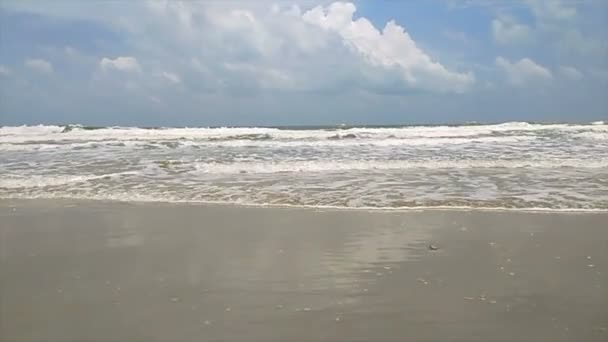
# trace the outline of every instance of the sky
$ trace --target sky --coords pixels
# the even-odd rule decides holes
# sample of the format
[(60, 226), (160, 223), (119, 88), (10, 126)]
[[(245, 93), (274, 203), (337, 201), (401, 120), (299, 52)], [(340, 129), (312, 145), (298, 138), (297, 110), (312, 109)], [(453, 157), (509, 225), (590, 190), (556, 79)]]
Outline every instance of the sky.
[(608, 119), (608, 0), (368, 0), (337, 2), (319, 0), (283, 1), (252, 0), (160, 1), (128, 0), (56, 1), (1, 0), (0, 5), (0, 125), (79, 123), (89, 125), (175, 126), (315, 125), (334, 124), (405, 124), (519, 121), (562, 122), (588, 122)]

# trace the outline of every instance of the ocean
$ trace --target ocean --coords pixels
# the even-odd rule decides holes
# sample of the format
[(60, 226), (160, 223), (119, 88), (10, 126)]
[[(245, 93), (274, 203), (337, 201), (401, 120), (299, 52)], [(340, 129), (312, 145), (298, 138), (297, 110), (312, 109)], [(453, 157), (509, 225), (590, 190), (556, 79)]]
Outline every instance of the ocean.
[(333, 126), (329, 127), (240, 128), (163, 128), (56, 126), (0, 127), (0, 199), (64, 198), (121, 201), (197, 202), (269, 206), (293, 206), (365, 209), (471, 208), (529, 210), (608, 211), (608, 124), (604, 122), (584, 124), (544, 124), (511, 122), (488, 125), (358, 127)]

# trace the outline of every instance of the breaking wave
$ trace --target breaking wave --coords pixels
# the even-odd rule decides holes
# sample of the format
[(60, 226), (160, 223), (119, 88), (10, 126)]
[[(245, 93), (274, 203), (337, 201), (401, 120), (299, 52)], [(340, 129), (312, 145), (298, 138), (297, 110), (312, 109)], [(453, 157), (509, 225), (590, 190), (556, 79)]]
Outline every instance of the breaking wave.
[(599, 121), (588, 124), (544, 124), (517, 122), (487, 125), (364, 127), (258, 127), (178, 128), (92, 127), (80, 125), (0, 127), (0, 198), (73, 198), (102, 200), (228, 203), (255, 205), (390, 209), (407, 208), (495, 208), (559, 210), (608, 210), (608, 124)]

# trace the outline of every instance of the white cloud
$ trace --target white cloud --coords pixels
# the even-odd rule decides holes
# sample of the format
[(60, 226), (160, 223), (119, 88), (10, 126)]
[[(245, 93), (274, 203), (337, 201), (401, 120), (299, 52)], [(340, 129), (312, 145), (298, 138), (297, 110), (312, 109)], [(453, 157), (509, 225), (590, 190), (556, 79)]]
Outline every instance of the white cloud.
[(7, 76), (11, 74), (11, 70), (9, 68), (2, 65), (0, 65), (0, 76)]
[[(572, 19), (577, 16), (577, 11), (575, 7), (571, 7), (566, 5), (560, 0), (527, 0), (526, 2), (530, 7), (534, 15), (542, 20), (568, 20)], [(571, 3), (573, 1), (568, 1)]]
[(259, 87), (267, 89), (277, 88), (286, 90), (293, 86), (292, 79), (286, 72), (276, 68), (268, 67), (264, 67), (242, 63), (225, 63), (224, 68), (229, 71), (238, 73), (242, 75), (244, 74), (248, 74), (250, 78), (255, 79)]
[(353, 49), (366, 58), (368, 62), (376, 66), (395, 67), (400, 71), (406, 83), (413, 87), (439, 91), (463, 91), (475, 81), (472, 73), (462, 73), (450, 71), (438, 62), (432, 60), (430, 56), (420, 49), (404, 28), (390, 20), (380, 32), (367, 18), (361, 17), (353, 21), (353, 15), (356, 10), (355, 4), (349, 3), (336, 2), (326, 7), (318, 6), (304, 13), (302, 17), (306, 22), (316, 25), (325, 30), (338, 33), (345, 44)]
[[(504, 7), (502, 2), (492, 3), (500, 14), (492, 21), (491, 28), (493, 39), (500, 45), (529, 43), (535, 41), (543, 44), (543, 49), (552, 49), (556, 53), (577, 58), (582, 56), (596, 59), (605, 59), (608, 44), (601, 28), (591, 29), (592, 25), (583, 24), (584, 15), (579, 15), (579, 6), (586, 5), (585, 14), (596, 9), (600, 11), (605, 11), (605, 5), (600, 1), (544, 0), (524, 0)], [(531, 17), (524, 19), (520, 12), (512, 9), (520, 7), (528, 10)], [(515, 18), (530, 21), (524, 24)]]
[(507, 16), (502, 16), (492, 21), (492, 36), (497, 43), (505, 45), (510, 44), (517, 44), (530, 42), (532, 38), (532, 30), (526, 25), (518, 23), (514, 18)]
[(181, 83), (181, 78), (176, 74), (171, 72), (165, 71), (164, 70), (161, 74), (162, 77), (171, 83), (176, 84)]
[(608, 51), (608, 42), (604, 39), (595, 39), (583, 34), (577, 28), (565, 29), (561, 31), (561, 39), (555, 41), (562, 50), (562, 53), (576, 53), (583, 56), (600, 56), (604, 59)]
[(583, 74), (577, 69), (573, 67), (569, 66), (560, 66), (559, 69), (561, 75), (571, 80), (579, 80), (583, 78)]
[[(116, 8), (105, 3), (93, 6), (99, 11), (90, 11), (91, 5), (69, 5), (70, 15), (97, 21), (117, 29), (128, 38), (128, 49), (119, 57), (113, 56), (94, 60), (101, 72), (94, 74), (95, 78), (111, 82), (115, 75), (104, 75), (103, 71), (114, 70), (137, 73), (142, 86), (156, 87), (158, 79), (166, 79), (170, 83), (181, 83), (186, 90), (217, 92), (236, 90), (243, 93), (252, 93), (256, 88), (323, 93), (343, 93), (356, 89), (374, 93), (403, 93), (421, 90), (431, 92), (465, 92), (476, 82), (472, 71), (458, 69), (424, 50), (403, 27), (392, 21), (381, 27), (377, 27), (364, 17), (353, 18), (357, 9), (354, 4), (338, 2), (325, 6), (310, 8), (281, 4), (273, 7), (271, 1), (206, 2), (190, 1), (154, 1), (150, 2), (130, 2), (114, 15), (104, 15)], [(55, 13), (56, 9), (51, 6), (42, 5), (30, 10)], [(170, 65), (171, 69), (163, 76), (163, 65)], [(141, 72), (144, 65), (147, 72)], [(303, 2), (307, 7), (311, 2)]]
[[(146, 19), (151, 21), (142, 32), (154, 36), (153, 42), (146, 36), (135, 39), (149, 54), (165, 56), (163, 61), (171, 64), (185, 86), (200, 89), (235, 89), (240, 92), (255, 88), (297, 91), (345, 91), (350, 88), (359, 88), (374, 92), (403, 92), (413, 90), (424, 90), (434, 92), (464, 92), (476, 80), (471, 72), (454, 71), (434, 60), (420, 48), (403, 28), (390, 21), (381, 33), (365, 17), (352, 21), (356, 7), (349, 3), (335, 3), (327, 7), (319, 6), (305, 12), (296, 5), (288, 6), (281, 5), (273, 6), (268, 2), (208, 3), (168, 1), (162, 4), (153, 4)], [(199, 49), (202, 41), (206, 49)]]
[(136, 58), (134, 57), (127, 56), (123, 57), (118, 57), (114, 59), (106, 58), (102, 58), (99, 63), (100, 68), (105, 71), (112, 69), (127, 72), (141, 72), (141, 68)]
[(43, 73), (52, 73), (54, 69), (51, 63), (43, 59), (33, 59), (29, 58), (24, 61), (24, 65), (29, 68), (38, 72)]
[(506, 73), (508, 81), (512, 84), (520, 86), (533, 81), (542, 81), (551, 80), (553, 76), (550, 70), (536, 63), (532, 60), (528, 58), (524, 58), (514, 63), (511, 62), (505, 58), (501, 57), (497, 57), (495, 63), (500, 68)]

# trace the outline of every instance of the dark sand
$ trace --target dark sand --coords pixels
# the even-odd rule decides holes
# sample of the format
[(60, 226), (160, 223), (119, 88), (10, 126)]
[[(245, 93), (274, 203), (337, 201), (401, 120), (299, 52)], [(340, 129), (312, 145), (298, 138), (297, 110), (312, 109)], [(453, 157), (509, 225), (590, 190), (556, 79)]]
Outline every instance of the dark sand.
[[(552, 341), (608, 341), (608, 213), (585, 214), (458, 211), (380, 212), (155, 204), (131, 204), (73, 201), (4, 201), (0, 201), (0, 341)], [(427, 245), (434, 244), (440, 249), (431, 252)]]

